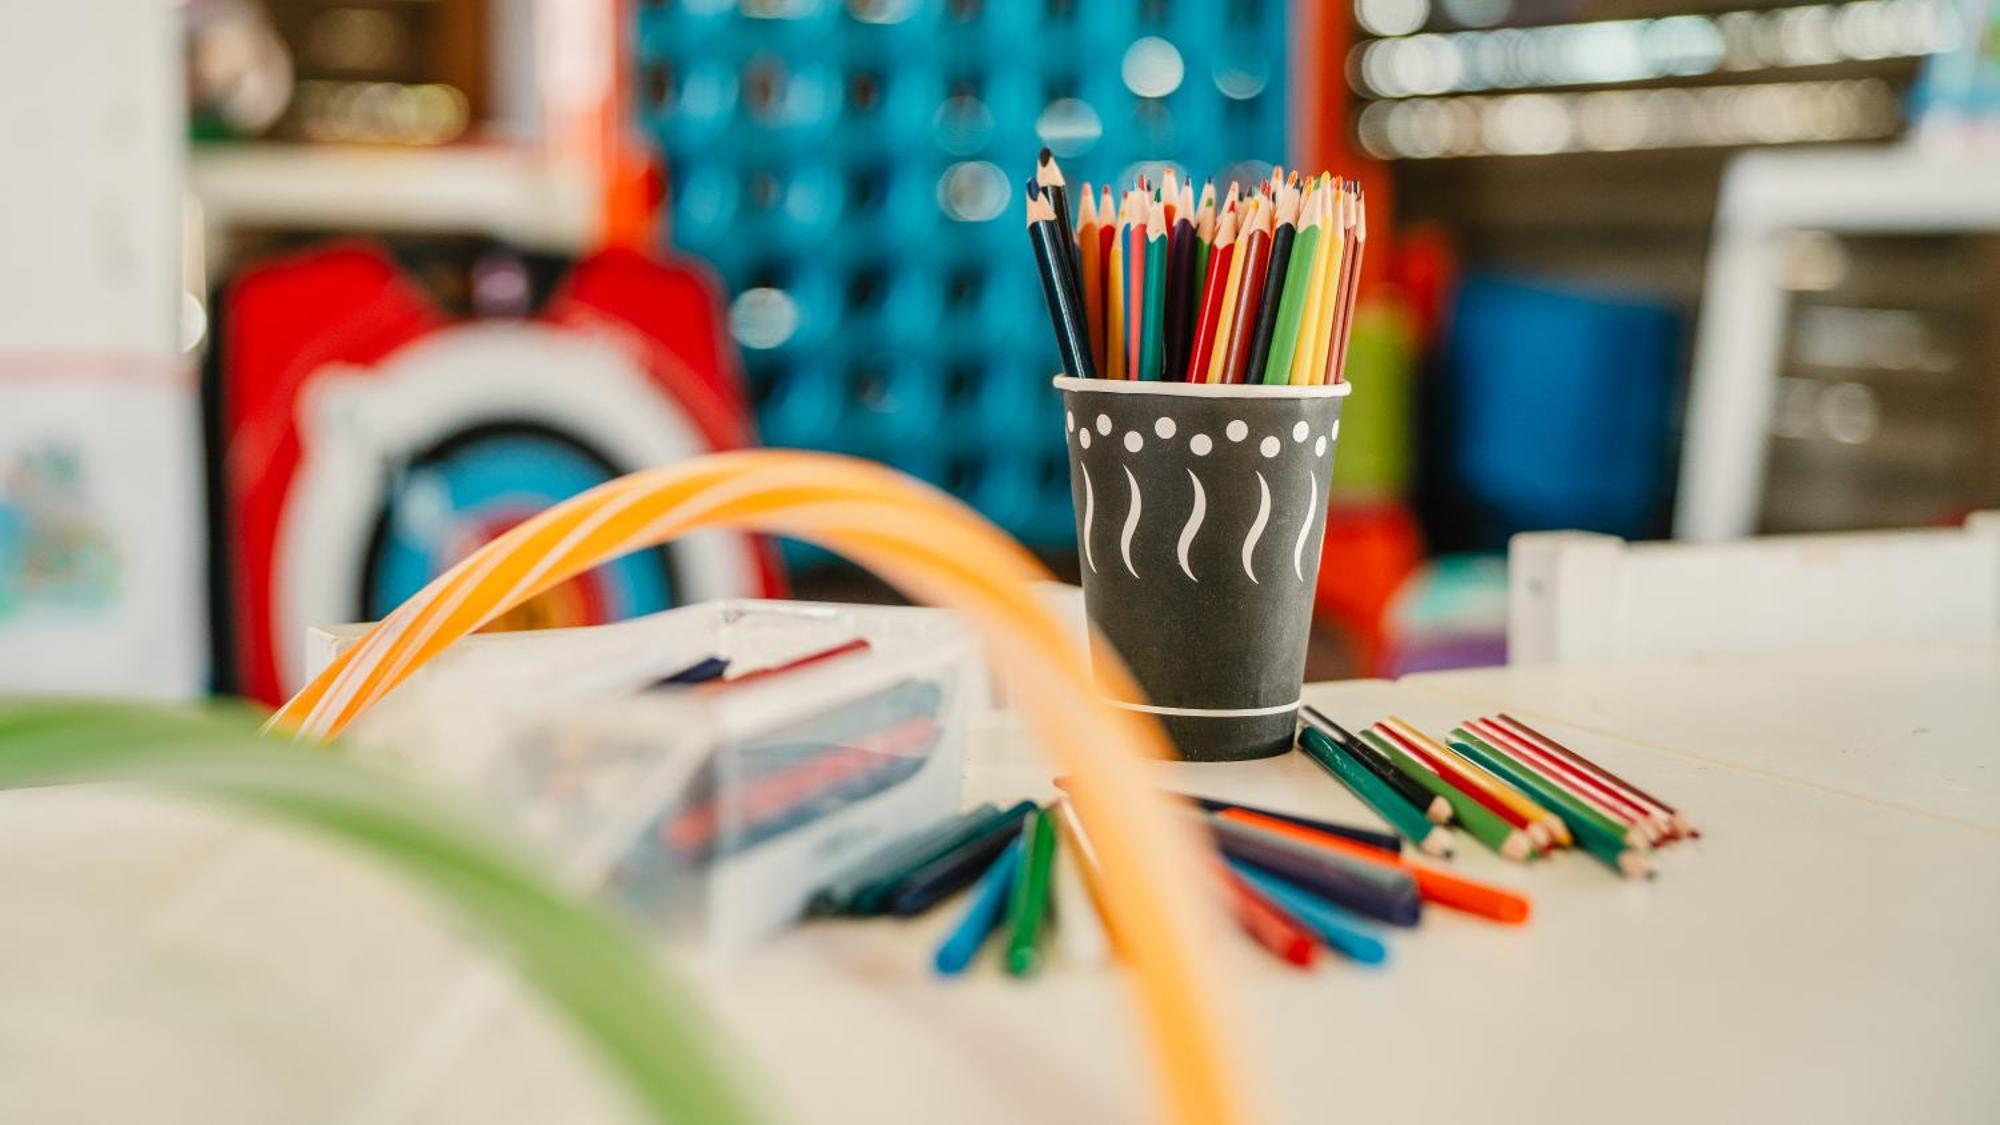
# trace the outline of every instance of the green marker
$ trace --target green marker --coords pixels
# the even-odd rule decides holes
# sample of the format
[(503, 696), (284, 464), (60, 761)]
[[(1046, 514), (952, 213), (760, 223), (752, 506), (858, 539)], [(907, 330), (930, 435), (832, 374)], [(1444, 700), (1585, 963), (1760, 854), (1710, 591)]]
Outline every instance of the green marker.
[(1433, 793), (1446, 799), (1462, 827), (1481, 843), (1508, 859), (1522, 860), (1530, 858), (1535, 849), (1526, 834), (1517, 830), (1473, 797), (1463, 792), (1411, 756), (1398, 745), (1372, 731), (1359, 731), (1359, 736), (1384, 754), (1401, 770)]
[(1367, 769), (1323, 731), (1307, 724), (1300, 732), (1298, 744), (1302, 752), (1338, 780), (1366, 805), (1422, 851), (1434, 855), (1449, 855), (1450, 849), (1449, 834)]
[(1040, 964), (1039, 942), (1046, 913), (1055, 843), (1054, 821), (1047, 811), (1038, 809), (1030, 814), (1022, 829), (1027, 848), (1022, 868), (1015, 882), (1009, 908), (1009, 939), (1006, 956), (1007, 970), (1015, 976), (1029, 976)]

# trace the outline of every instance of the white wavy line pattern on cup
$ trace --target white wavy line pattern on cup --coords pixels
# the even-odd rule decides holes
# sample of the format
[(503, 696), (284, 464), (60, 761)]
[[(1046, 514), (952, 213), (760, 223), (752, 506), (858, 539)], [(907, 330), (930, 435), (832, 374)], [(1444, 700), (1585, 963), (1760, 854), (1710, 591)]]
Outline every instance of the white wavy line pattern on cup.
[(1189, 549), (1195, 537), (1205, 520), (1206, 506), (1205, 490), (1198, 477), (1189, 468), (1188, 473), (1194, 492), (1194, 499), (1190, 516), (1179, 537), (1177, 545), (1177, 556), (1180, 567), (1190, 580), (1198, 582), (1198, 577), (1192, 572), (1189, 560)]
[(1318, 502), (1316, 477), (1309, 467), (1306, 474), (1309, 486), (1309, 501), (1305, 511), (1305, 517), (1295, 543), (1293, 560), (1295, 573), (1301, 582), (1305, 581), (1302, 569), (1302, 554), (1313, 525)]
[(1092, 526), (1094, 518), (1094, 495), (1091, 479), (1086, 466), (1079, 460), (1078, 464), (1082, 474), (1085, 487), (1085, 506), (1083, 518), (1083, 543), (1086, 560), (1092, 572), (1097, 573), (1098, 569), (1095, 563), (1092, 547)]
[(1261, 472), (1257, 470), (1256, 475), (1260, 488), (1259, 510), (1247, 534), (1241, 549), (1241, 559), (1244, 571), (1253, 583), (1261, 584), (1254, 570), (1253, 553), (1269, 521), (1271, 510), (1271, 495), (1268, 483)]
[(1139, 577), (1131, 557), (1131, 543), (1141, 517), (1142, 509), (1142, 498), (1140, 489), (1134, 476), (1128, 466), (1121, 466), (1127, 477), (1130, 490), (1130, 507), (1121, 533), (1120, 548), (1124, 564), (1135, 579)]

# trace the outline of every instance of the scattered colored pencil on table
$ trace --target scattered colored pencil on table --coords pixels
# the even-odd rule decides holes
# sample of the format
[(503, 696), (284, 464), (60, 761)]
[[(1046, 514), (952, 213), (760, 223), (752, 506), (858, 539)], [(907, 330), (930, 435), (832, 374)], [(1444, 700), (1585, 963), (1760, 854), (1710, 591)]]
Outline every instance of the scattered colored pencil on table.
[(1255, 185), (1229, 184), (1219, 203), (1213, 182), (1198, 193), (1169, 169), (1157, 185), (1142, 178), (1121, 195), (1083, 185), (1081, 206), (1072, 211), (1067, 183), (1053, 156), (1044, 148), (1027, 186), (1027, 225), (1064, 372), (1080, 378), (1306, 385), (1342, 383), (1366, 236), (1365, 203), (1358, 181), (1277, 171)]
[[(1002, 969), (1014, 976), (1032, 976), (1053, 957), (1071, 966), (1102, 965), (1118, 946), (1117, 935), (1102, 912), (1102, 871), (1082, 819), (1067, 795), (1046, 807), (1023, 801), (1003, 811), (989, 803), (924, 829), (875, 855), (815, 897), (811, 913), (856, 916), (921, 914), (961, 891), (969, 893), (932, 954), (934, 966), (943, 976), (964, 973), (990, 945)], [(1378, 926), (1415, 926), (1426, 902), (1505, 924), (1525, 922), (1530, 906), (1522, 895), (1403, 858), (1399, 836), (1210, 798), (1191, 800), (1187, 811), (1216, 849), (1205, 870), (1189, 874), (1214, 886), (1217, 908), (1251, 940), (1288, 965), (1308, 968), (1322, 949), (1359, 964), (1380, 964), (1388, 954)]]
[[(1299, 744), (1303, 753), (1330, 773), (1386, 821), (1430, 851), (1450, 824), (1507, 859), (1529, 861), (1563, 848), (1578, 849), (1625, 878), (1652, 876), (1651, 851), (1662, 843), (1697, 834), (1683, 814), (1569, 748), (1507, 715), (1472, 720), (1452, 730), (1443, 743), (1392, 716), (1354, 735), (1308, 705)], [(1435, 830), (1423, 829), (1426, 819), (1438, 823)]]

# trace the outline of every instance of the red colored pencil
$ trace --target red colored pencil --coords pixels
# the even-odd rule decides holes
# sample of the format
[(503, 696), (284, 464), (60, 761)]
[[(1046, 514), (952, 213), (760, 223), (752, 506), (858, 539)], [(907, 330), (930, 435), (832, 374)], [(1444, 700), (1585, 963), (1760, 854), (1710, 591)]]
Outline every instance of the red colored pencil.
[(723, 686), (734, 686), (752, 682), (788, 673), (812, 665), (854, 653), (868, 651), (871, 646), (867, 638), (855, 638), (848, 641), (798, 657), (780, 664), (753, 670), (742, 675), (716, 682)]
[(1215, 241), (1209, 257), (1207, 277), (1204, 282), (1196, 327), (1187, 365), (1188, 379), (1194, 382), (1204, 381), (1205, 376), (1198, 376), (1197, 372), (1205, 373), (1207, 364), (1203, 362), (1210, 353), (1221, 316), (1224, 286), (1235, 246), (1236, 215), (1232, 210), (1219, 220)]
[(1225, 346), (1222, 382), (1241, 383), (1245, 381), (1245, 369), (1265, 287), (1272, 244), (1272, 208), (1262, 206), (1250, 232), (1242, 242), (1242, 252), (1245, 256), (1236, 305), (1230, 320), (1230, 337)]
[(1537, 826), (1526, 816), (1449, 762), (1396, 729), (1383, 723), (1377, 723), (1371, 729), (1382, 736), (1393, 740), (1413, 757), (1428, 766), (1444, 780), (1491, 811), (1511, 826), (1531, 834), (1539, 847), (1542, 833), (1534, 830)]
[(1311, 936), (1288, 914), (1258, 892), (1220, 860), (1215, 859), (1214, 866), (1229, 896), (1231, 910), (1239, 924), (1252, 938), (1282, 960), (1299, 967), (1309, 967), (1317, 955), (1317, 945)]

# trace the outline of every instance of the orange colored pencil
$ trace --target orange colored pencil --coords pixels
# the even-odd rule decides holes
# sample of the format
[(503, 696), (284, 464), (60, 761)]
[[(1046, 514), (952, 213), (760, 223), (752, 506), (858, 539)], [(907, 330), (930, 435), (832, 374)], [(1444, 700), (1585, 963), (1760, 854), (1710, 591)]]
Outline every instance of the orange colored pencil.
[(1530, 900), (1516, 892), (1408, 861), (1354, 841), (1280, 819), (1241, 809), (1224, 809), (1215, 814), (1221, 819), (1232, 820), (1332, 851), (1380, 867), (1408, 872), (1415, 878), (1420, 895), (1426, 900), (1503, 923), (1518, 924), (1527, 921), (1531, 911)]
[(1099, 372), (1106, 370), (1104, 310), (1104, 285), (1100, 241), (1098, 234), (1099, 221), (1094, 193), (1086, 182), (1082, 193), (1077, 237), (1085, 311), (1094, 363)]

